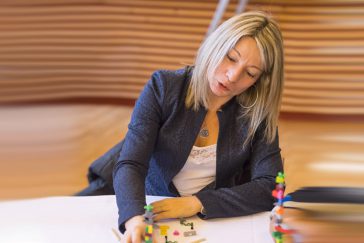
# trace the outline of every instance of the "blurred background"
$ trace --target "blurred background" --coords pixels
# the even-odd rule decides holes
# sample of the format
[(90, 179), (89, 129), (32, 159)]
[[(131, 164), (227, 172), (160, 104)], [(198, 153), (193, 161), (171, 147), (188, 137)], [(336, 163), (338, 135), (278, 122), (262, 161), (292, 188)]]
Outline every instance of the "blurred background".
[(198, 47), (220, 13), (223, 21), (237, 12), (256, 9), (267, 11), (280, 23), (285, 43), (285, 87), (279, 127), (282, 152), (284, 158), (288, 192), (303, 186), (364, 186), (364, 0), (255, 0), (249, 1), (205, 0), (199, 1), (155, 0), (0, 0), (0, 200), (40, 197), (58, 195), (72, 195), (87, 185), (86, 177), (88, 165), (124, 137), (135, 100), (153, 71), (159, 69), (176, 69), (192, 63)]

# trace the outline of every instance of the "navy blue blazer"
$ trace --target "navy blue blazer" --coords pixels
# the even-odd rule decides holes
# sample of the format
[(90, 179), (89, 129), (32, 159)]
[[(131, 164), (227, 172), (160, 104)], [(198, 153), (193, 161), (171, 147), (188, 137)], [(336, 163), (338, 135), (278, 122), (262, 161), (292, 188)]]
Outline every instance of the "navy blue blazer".
[[(207, 111), (203, 107), (198, 112), (185, 108), (185, 99), (192, 71), (190, 67), (175, 71), (162, 70), (155, 72), (149, 80), (136, 103), (120, 155), (113, 172), (113, 182), (119, 213), (119, 227), (121, 231), (125, 231), (124, 223), (131, 217), (144, 214), (145, 195), (174, 196), (179, 196), (178, 192), (172, 182), (173, 177), (183, 168), (200, 130)], [(263, 139), (263, 124), (259, 128), (250, 145), (243, 148), (243, 144), (247, 136), (247, 121), (239, 117), (240, 107), (233, 98), (218, 111), (219, 129), (216, 156), (217, 154), (216, 181), (195, 194), (201, 202), (206, 212), (205, 218), (229, 217), (246, 215), (268, 210), (272, 208), (274, 202), (271, 193), (275, 186), (275, 178), (278, 172), (282, 170), (282, 163), (278, 141), (278, 135), (273, 143), (269, 144)]]

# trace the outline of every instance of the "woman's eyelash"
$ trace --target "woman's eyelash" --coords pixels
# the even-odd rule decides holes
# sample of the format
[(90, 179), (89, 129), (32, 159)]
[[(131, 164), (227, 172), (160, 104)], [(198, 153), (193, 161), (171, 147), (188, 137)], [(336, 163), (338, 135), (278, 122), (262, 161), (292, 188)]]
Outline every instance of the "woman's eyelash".
[(235, 59), (233, 58), (228, 54), (227, 53), (227, 58), (231, 61), (235, 62)]
[(255, 75), (251, 74), (252, 73), (247, 72), (248, 76), (252, 77), (250, 78), (255, 78)]

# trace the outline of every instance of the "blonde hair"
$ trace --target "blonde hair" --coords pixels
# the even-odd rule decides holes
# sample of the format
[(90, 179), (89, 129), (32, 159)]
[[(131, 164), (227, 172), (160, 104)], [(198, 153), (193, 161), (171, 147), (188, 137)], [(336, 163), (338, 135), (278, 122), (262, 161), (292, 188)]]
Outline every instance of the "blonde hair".
[(263, 65), (263, 71), (256, 83), (241, 94), (236, 96), (236, 101), (241, 105), (241, 116), (248, 119), (248, 134), (247, 139), (244, 143), (244, 147), (252, 140), (259, 126), (265, 121), (264, 137), (269, 144), (275, 140), (279, 113), (283, 89), (284, 73), (283, 71), (284, 67), (283, 39), (277, 23), (273, 20), (265, 12), (252, 11), (235, 16), (222, 23), (211, 35), (207, 37), (199, 49), (196, 56), (190, 84), (185, 102), (187, 107), (197, 110), (202, 106), (208, 109), (209, 100), (208, 99), (209, 85), (208, 81), (227, 54), (237, 43), (242, 37), (252, 37), (256, 42), (259, 50)]

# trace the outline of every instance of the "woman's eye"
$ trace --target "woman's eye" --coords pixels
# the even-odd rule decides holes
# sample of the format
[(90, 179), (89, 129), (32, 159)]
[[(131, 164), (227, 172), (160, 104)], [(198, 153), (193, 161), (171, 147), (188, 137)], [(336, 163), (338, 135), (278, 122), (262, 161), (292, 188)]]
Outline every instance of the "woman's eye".
[(228, 54), (227, 55), (228, 60), (233, 61), (231, 62), (235, 62), (237, 61)]
[(247, 72), (248, 76), (252, 78), (255, 78), (255, 75), (249, 72)]

